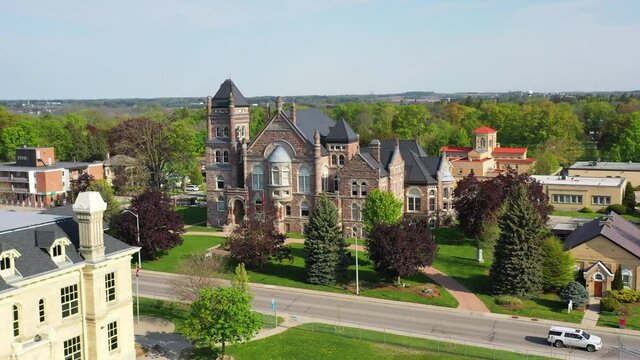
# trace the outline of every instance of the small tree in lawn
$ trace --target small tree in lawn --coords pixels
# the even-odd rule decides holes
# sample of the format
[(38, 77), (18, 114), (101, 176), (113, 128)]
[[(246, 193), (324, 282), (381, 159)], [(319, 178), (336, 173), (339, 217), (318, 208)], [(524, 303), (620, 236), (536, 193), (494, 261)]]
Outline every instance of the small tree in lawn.
[[(184, 224), (178, 213), (173, 210), (170, 199), (159, 191), (148, 190), (132, 200), (129, 210), (139, 215), (140, 237), (140, 245), (144, 256), (149, 259), (155, 259), (161, 254), (183, 242), (181, 235), (184, 231)], [(133, 246), (138, 246), (137, 240), (136, 217), (127, 212), (121, 212), (113, 217), (113, 231), (118, 238)]]
[(629, 212), (631, 212), (635, 210), (636, 201), (634, 188), (630, 182), (627, 182), (624, 193), (622, 204), (626, 206)]
[(397, 283), (400, 284), (400, 279), (415, 274), (422, 267), (431, 265), (437, 253), (437, 246), (433, 238), (426, 219), (411, 219), (405, 218), (402, 222), (395, 224), (377, 224), (366, 239), (367, 253), (377, 272), (385, 277), (397, 278)]
[(391, 224), (399, 222), (401, 220), (403, 212), (403, 205), (402, 201), (398, 200), (393, 193), (376, 189), (375, 189), (369, 193), (366, 199), (365, 204), (362, 210), (363, 222), (367, 232), (371, 232), (376, 224), (380, 223), (385, 224)]
[(573, 305), (577, 307), (585, 305), (589, 299), (589, 295), (585, 287), (578, 282), (574, 281), (568, 284), (564, 287), (560, 293), (560, 299), (568, 303), (570, 299), (573, 303)]
[(248, 211), (243, 221), (234, 230), (224, 245), (228, 247), (231, 257), (237, 261), (253, 267), (262, 268), (268, 261), (272, 260), (281, 261), (291, 257), (290, 250), (285, 244), (286, 236), (278, 231), (274, 225), (277, 217), (276, 210), (272, 207), (265, 207), (264, 210), (259, 210), (254, 207), (249, 207)]
[(574, 271), (573, 269), (574, 261), (569, 252), (565, 252), (561, 243), (560, 240), (554, 237), (548, 237), (542, 242), (543, 260), (543, 288), (547, 291), (556, 291), (561, 289), (574, 279)]
[(543, 229), (541, 218), (536, 212), (531, 201), (527, 196), (525, 187), (521, 185), (508, 195), (503, 213), (498, 221), (501, 232), (495, 249), (494, 260), (490, 270), (490, 278), (492, 282), (492, 290), (495, 295), (505, 294), (526, 297), (530, 297), (540, 292), (543, 284), (541, 275), (543, 271), (542, 267), (541, 248)]
[(318, 198), (308, 225), (305, 228), (305, 239), (304, 243), (305, 255), (305, 265), (307, 276), (307, 282), (317, 284), (332, 285), (341, 279), (346, 278), (346, 274), (349, 258), (347, 250), (347, 244), (343, 236), (341, 227), (339, 225), (338, 211), (334, 204), (323, 194)]
[(611, 285), (611, 289), (614, 290), (622, 290), (624, 287), (624, 283), (623, 283), (621, 266), (618, 266), (618, 267), (614, 275), (614, 277)]
[(262, 325), (261, 316), (251, 310), (252, 295), (236, 287), (220, 287), (218, 288), (204, 288), (199, 291), (199, 298), (191, 306), (191, 310), (183, 328), (183, 334), (197, 346), (206, 346), (212, 349), (216, 349), (216, 344), (220, 343), (222, 358), (224, 358), (227, 343), (240, 343), (248, 341), (257, 334)]

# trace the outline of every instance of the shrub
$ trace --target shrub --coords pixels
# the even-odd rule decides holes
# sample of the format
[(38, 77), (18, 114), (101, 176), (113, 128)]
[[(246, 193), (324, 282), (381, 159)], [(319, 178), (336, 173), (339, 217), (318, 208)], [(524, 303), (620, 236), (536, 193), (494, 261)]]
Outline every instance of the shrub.
[(630, 289), (626, 288), (618, 291), (616, 290), (612, 290), (611, 293), (611, 297), (619, 301), (620, 302), (626, 303), (630, 303), (637, 302), (640, 298), (640, 292)]
[(609, 212), (609, 210), (610, 212), (609, 207), (605, 207), (607, 208), (602, 208), (598, 210), (597, 209), (597, 213), (600, 213), (605, 214)]
[(621, 290), (625, 287), (624, 286), (622, 278), (621, 266), (618, 266), (617, 270), (616, 271), (611, 285), (611, 289), (614, 290)]
[(508, 295), (499, 295), (494, 297), (494, 302), (498, 305), (522, 305), (522, 300), (519, 298), (514, 296)]
[(607, 298), (602, 298), (600, 304), (601, 308), (601, 312), (602, 311), (614, 312), (617, 311), (620, 306), (620, 302), (616, 299), (611, 297), (605, 297)]
[(586, 289), (583, 285), (575, 281), (570, 283), (560, 292), (560, 296), (562, 300), (568, 303), (570, 299), (575, 307), (579, 307), (584, 305), (589, 301), (589, 296)]
[(614, 212), (620, 215), (626, 214), (627, 212), (627, 207), (621, 204), (614, 204), (609, 206), (609, 210)]
[(579, 210), (579, 212), (584, 213), (594, 213), (594, 210), (588, 207), (583, 207), (583, 208)]

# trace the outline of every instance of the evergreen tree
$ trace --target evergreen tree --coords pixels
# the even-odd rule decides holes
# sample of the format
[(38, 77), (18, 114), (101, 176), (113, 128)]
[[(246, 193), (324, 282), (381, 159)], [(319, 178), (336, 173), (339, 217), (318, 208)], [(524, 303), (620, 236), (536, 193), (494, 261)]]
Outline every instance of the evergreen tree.
[(621, 268), (619, 265), (618, 267), (614, 275), (614, 276), (611, 287), (612, 290), (622, 290), (624, 287)]
[(627, 182), (625, 189), (624, 195), (623, 199), (622, 204), (626, 206), (629, 212), (631, 212), (635, 210), (635, 204), (636, 204), (634, 188), (630, 182)]
[(490, 272), (493, 293), (497, 295), (504, 294), (526, 297), (539, 293), (542, 288), (542, 266), (541, 247), (543, 224), (526, 192), (525, 187), (521, 185), (508, 194), (504, 211), (498, 222), (501, 232), (495, 249), (494, 260)]
[(562, 244), (556, 237), (547, 237), (542, 244), (543, 258), (543, 288), (547, 291), (556, 291), (561, 289), (575, 278), (573, 268), (574, 261), (569, 252), (564, 252)]
[(339, 224), (338, 211), (334, 204), (323, 194), (318, 199), (314, 210), (308, 225), (305, 229), (305, 239), (304, 243), (305, 255), (305, 264), (307, 276), (307, 282), (317, 284), (333, 285), (337, 281), (346, 277), (346, 273), (349, 261), (347, 250), (347, 244), (344, 238)]
[(589, 295), (586, 289), (583, 285), (578, 282), (574, 281), (569, 283), (560, 293), (560, 298), (567, 303), (571, 300), (575, 307), (579, 307), (588, 303), (589, 299)]

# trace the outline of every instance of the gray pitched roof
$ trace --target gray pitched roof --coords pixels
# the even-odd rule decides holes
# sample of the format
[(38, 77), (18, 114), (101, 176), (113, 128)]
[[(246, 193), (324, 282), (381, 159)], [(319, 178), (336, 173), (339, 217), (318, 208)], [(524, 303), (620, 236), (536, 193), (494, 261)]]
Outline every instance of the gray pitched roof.
[[(402, 157), (405, 163), (405, 184), (426, 185), (437, 184), (437, 172), (440, 165), (440, 157), (429, 157), (416, 140), (399, 140), (399, 149)], [(381, 161), (387, 170), (395, 150), (396, 140), (384, 140), (381, 144)]]
[[(14, 249), (22, 255), (15, 259), (15, 265), (18, 272), (25, 278), (58, 269), (58, 265), (53, 262), (49, 253), (48, 249), (55, 239), (66, 237), (72, 243), (64, 247), (66, 255), (73, 265), (84, 261), (79, 252), (79, 234), (77, 222), (71, 217), (49, 216), (53, 218), (58, 218), (45, 223), (37, 222), (31, 227), (24, 227), (13, 230), (5, 230), (0, 233), (0, 246), (4, 249)], [(105, 256), (111, 254), (132, 248), (131, 246), (104, 233)], [(0, 279), (0, 291), (11, 288), (4, 280)], [(5, 223), (8, 212), (1, 212), (0, 217), (0, 222)], [(28, 216), (30, 213), (14, 213)]]
[(335, 121), (330, 118), (321, 111), (317, 109), (296, 110), (296, 125), (309, 141), (313, 142), (314, 133), (317, 129), (321, 135), (321, 139), (328, 135), (331, 127), (335, 126)]
[(335, 124), (330, 130), (325, 139), (328, 143), (337, 143), (350, 142), (357, 141), (359, 137), (351, 128), (348, 124), (344, 119), (339, 119)]
[(230, 94), (232, 93), (234, 98), (234, 102), (235, 106), (249, 106), (249, 103), (233, 82), (231, 79), (227, 79), (220, 85), (219, 89), (212, 99), (212, 107), (228, 107), (230, 102)]
[(605, 216), (593, 220), (576, 229), (567, 236), (564, 245), (565, 251), (587, 242), (600, 235), (605, 237), (636, 256), (640, 258), (640, 229), (630, 222), (613, 212), (611, 212)]
[(370, 153), (366, 152), (361, 152), (360, 154), (362, 157), (369, 165), (378, 170), (380, 176), (385, 176), (389, 175), (388, 171), (385, 168), (381, 163), (376, 160), (375, 159)]

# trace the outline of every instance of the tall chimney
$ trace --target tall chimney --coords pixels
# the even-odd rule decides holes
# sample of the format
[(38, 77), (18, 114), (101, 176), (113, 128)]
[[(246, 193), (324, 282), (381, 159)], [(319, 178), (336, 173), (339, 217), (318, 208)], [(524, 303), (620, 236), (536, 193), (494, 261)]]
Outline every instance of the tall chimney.
[(296, 124), (296, 118), (297, 116), (296, 111), (297, 113), (295, 101), (293, 101), (292, 104), (291, 110), (291, 114), (290, 118), (294, 125)]
[(372, 140), (369, 146), (370, 154), (379, 162), (380, 162), (381, 154), (380, 155), (381, 149), (381, 144), (379, 140), (375, 139), (373, 140)]
[(87, 261), (95, 261), (104, 258), (104, 253), (105, 249), (104, 244), (103, 214), (107, 207), (107, 205), (103, 200), (99, 192), (92, 191), (90, 192), (83, 192), (79, 194), (75, 203), (72, 208), (77, 217), (79, 230), (80, 253)]
[(278, 96), (276, 102), (277, 110), (278, 112), (282, 111), (283, 107), (283, 100), (281, 96)]
[(210, 140), (213, 138), (212, 121), (212, 98), (211, 96), (207, 96), (207, 104), (206, 102), (207, 110), (207, 139)]

